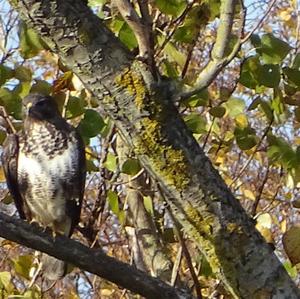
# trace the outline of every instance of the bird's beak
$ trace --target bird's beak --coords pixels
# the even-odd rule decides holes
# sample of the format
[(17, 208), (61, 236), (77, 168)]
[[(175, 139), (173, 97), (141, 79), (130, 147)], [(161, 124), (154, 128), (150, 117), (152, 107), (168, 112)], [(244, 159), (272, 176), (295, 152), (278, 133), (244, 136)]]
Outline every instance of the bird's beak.
[(33, 104), (31, 102), (27, 104), (25, 108), (26, 108), (25, 110), (26, 112), (27, 117), (29, 115), (29, 111)]

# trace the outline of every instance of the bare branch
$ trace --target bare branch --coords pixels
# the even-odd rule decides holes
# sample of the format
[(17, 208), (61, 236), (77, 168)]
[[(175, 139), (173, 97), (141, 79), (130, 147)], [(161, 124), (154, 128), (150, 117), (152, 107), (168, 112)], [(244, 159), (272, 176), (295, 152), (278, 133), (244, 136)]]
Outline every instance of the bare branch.
[[(127, 201), (134, 228), (134, 232), (131, 233), (133, 240), (136, 239), (136, 254), (135, 256), (137, 261), (142, 260), (141, 264), (151, 273), (165, 281), (170, 281), (172, 270), (172, 263), (171, 261), (164, 251), (158, 238), (153, 220), (147, 212), (143, 202), (143, 195), (140, 190), (144, 190), (150, 187), (145, 184), (146, 179), (146, 175), (141, 175), (134, 179), (130, 179), (129, 183), (126, 185)], [(121, 164), (125, 162), (128, 155), (129, 150), (128, 148), (121, 138), (117, 138), (117, 149), (119, 160)], [(128, 176), (123, 173), (123, 177), (128, 180)]]
[(155, 66), (154, 57), (153, 41), (151, 39), (151, 34), (152, 28), (150, 24), (152, 24), (150, 16), (147, 7), (146, 9), (147, 2), (143, 1), (139, 1), (139, 5), (142, 13), (142, 18), (140, 18), (131, 3), (127, 0), (112, 0), (117, 7), (122, 16), (129, 26), (133, 31), (137, 40), (139, 48), (139, 56), (147, 61), (152, 70), (152, 74), (156, 74), (156, 70)]
[(191, 91), (185, 92), (178, 97), (182, 100), (186, 99), (199, 92), (208, 86), (216, 77), (220, 72), (227, 64), (231, 62), (238, 52), (240, 48), (241, 43), (240, 39), (243, 31), (245, 15), (244, 10), (242, 5), (241, 19), (241, 23), (240, 36), (238, 40), (229, 55), (225, 55), (228, 48), (232, 31), (235, 9), (236, 4), (236, 0), (221, 0), (220, 17), (220, 23), (218, 28), (217, 33), (216, 41), (211, 52), (211, 58), (209, 62), (199, 75), (198, 80), (197, 78), (196, 88)]
[(22, 220), (11, 217), (0, 212), (0, 236), (8, 240), (13, 241), (33, 249), (41, 251), (72, 264), (83, 270), (93, 273), (118, 285), (148, 298), (171, 298), (191, 298), (193, 297), (184, 290), (176, 289), (155, 278), (153, 278), (129, 265), (108, 256), (99, 250), (93, 250), (83, 245), (76, 241), (69, 239), (64, 236), (58, 236), (54, 239), (40, 228), (29, 224)]

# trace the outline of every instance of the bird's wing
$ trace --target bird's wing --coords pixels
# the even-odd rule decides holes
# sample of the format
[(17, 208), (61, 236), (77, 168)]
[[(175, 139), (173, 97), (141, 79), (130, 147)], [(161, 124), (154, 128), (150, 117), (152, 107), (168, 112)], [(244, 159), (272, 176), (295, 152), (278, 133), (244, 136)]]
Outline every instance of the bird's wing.
[(3, 168), (7, 183), (8, 188), (14, 200), (17, 209), (21, 219), (27, 219), (27, 210), (26, 205), (22, 196), (20, 192), (17, 175), (18, 159), (19, 148), (18, 135), (16, 134), (9, 134), (3, 144), (3, 151), (1, 157)]
[(74, 178), (75, 186), (73, 186), (73, 190), (72, 199), (67, 199), (67, 210), (72, 220), (70, 234), (71, 235), (74, 229), (80, 220), (80, 215), (82, 203), (85, 187), (86, 169), (85, 150), (85, 146), (83, 141), (81, 137), (77, 131), (75, 132), (77, 141), (78, 159), (77, 168), (75, 172), (76, 174)]

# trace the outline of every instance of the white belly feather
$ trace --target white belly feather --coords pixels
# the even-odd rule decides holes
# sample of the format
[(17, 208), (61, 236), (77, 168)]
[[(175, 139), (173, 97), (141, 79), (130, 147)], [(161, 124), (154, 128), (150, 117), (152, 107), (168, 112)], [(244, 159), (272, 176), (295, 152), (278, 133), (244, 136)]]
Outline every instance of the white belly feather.
[(70, 226), (70, 220), (66, 213), (66, 194), (63, 194), (63, 190), (62, 186), (67, 178), (73, 178), (75, 169), (78, 169), (74, 163), (78, 163), (77, 151), (74, 144), (69, 143), (67, 149), (62, 154), (56, 155), (51, 159), (41, 150), (39, 155), (25, 155), (20, 149), (18, 161), (18, 177), (22, 177), (26, 173), (30, 186), (32, 186), (30, 198), (26, 198), (27, 203), (31, 211), (34, 220), (45, 226), (53, 226), (54, 222), (60, 223), (65, 222), (63, 226), (68, 226), (63, 229), (67, 234)]

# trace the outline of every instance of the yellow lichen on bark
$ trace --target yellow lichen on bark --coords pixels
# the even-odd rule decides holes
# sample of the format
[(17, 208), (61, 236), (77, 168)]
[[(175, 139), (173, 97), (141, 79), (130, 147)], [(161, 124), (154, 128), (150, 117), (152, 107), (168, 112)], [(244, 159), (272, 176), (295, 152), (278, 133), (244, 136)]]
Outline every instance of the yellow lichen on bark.
[(168, 183), (181, 190), (189, 183), (188, 173), (187, 166), (183, 152), (179, 149), (174, 149), (171, 145), (163, 144), (163, 137), (161, 134), (161, 125), (157, 120), (148, 118), (142, 119), (143, 133), (140, 137), (136, 151), (139, 154), (148, 154), (155, 168), (161, 173), (162, 178)]
[(140, 109), (142, 109), (144, 104), (144, 100), (146, 95), (145, 85), (142, 76), (136, 72), (131, 70), (132, 69), (127, 68), (121, 75), (117, 76), (116, 81), (117, 84), (123, 87), (127, 90), (129, 94), (135, 96), (135, 102), (136, 106)]
[(162, 178), (168, 183), (181, 190), (189, 183), (189, 174), (187, 169), (187, 165), (183, 151), (179, 149), (175, 149), (166, 143), (162, 133), (161, 119), (163, 119), (163, 110), (159, 101), (155, 102), (153, 101), (149, 102), (144, 80), (140, 73), (131, 68), (127, 68), (123, 73), (116, 77), (115, 82), (118, 85), (124, 88), (132, 96), (134, 96), (134, 102), (139, 111), (145, 110), (149, 116), (141, 119), (139, 125), (142, 131), (135, 147), (135, 152), (139, 155), (148, 155), (154, 166), (161, 174)]

